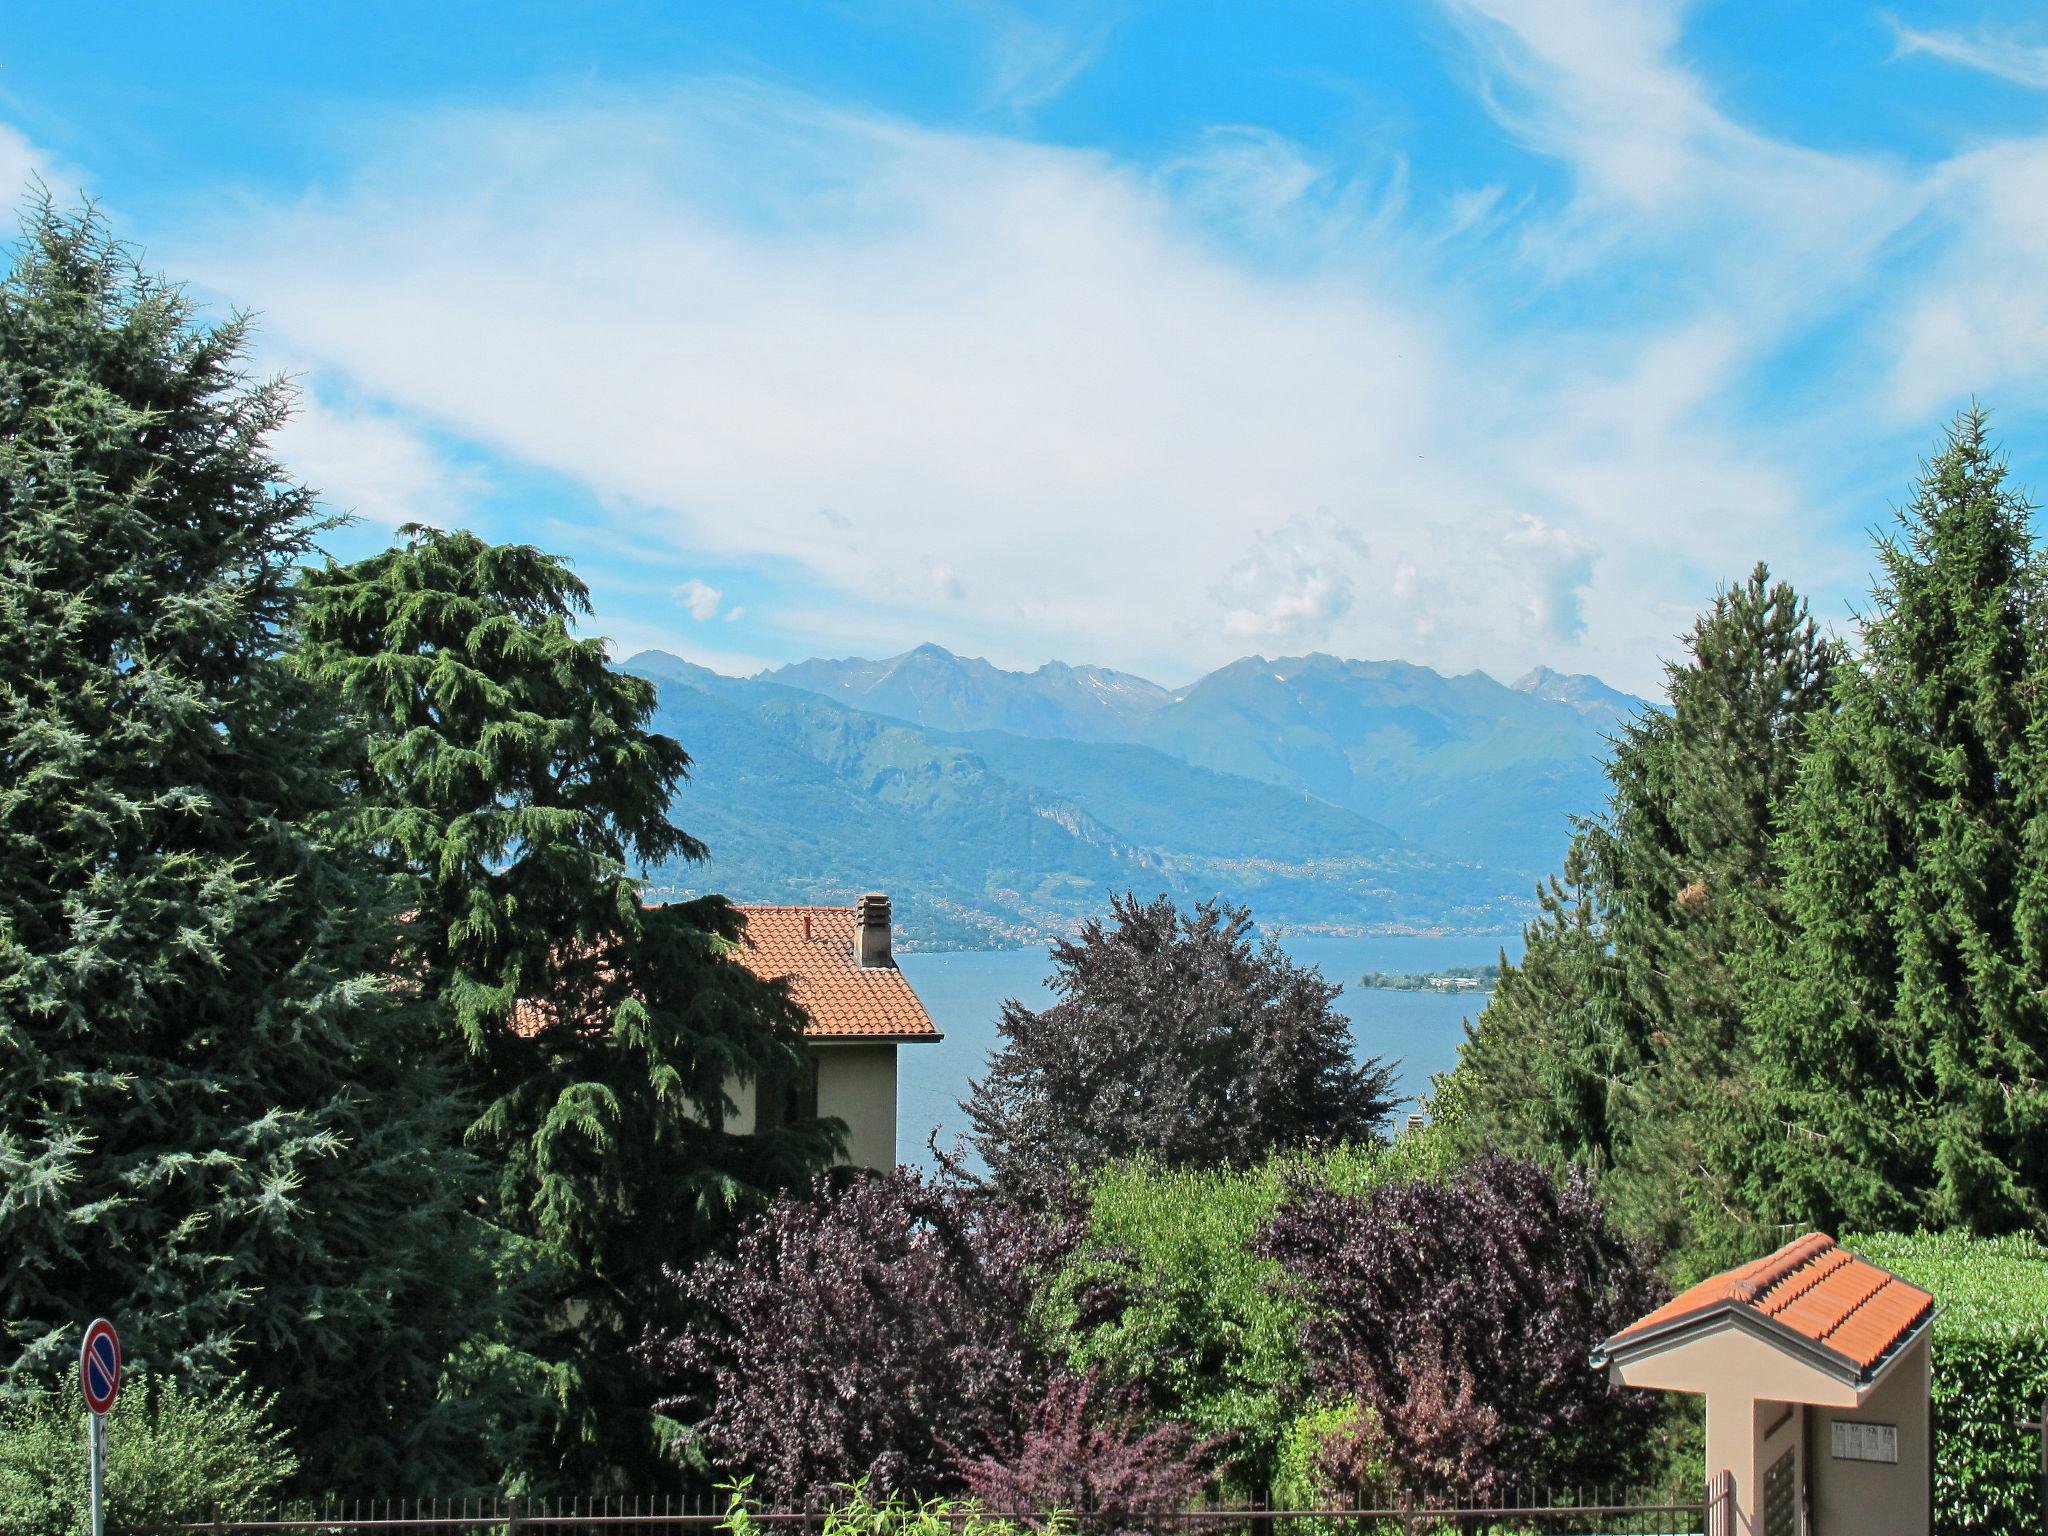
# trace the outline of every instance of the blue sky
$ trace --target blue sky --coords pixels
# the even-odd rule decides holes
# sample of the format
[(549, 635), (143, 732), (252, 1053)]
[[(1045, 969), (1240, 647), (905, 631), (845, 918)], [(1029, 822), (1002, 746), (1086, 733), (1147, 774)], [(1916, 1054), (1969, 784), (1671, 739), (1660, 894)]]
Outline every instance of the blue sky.
[(334, 546), (355, 555), (414, 518), (537, 543), (573, 557), (622, 651), (655, 644), (733, 672), (813, 654), (886, 654), (928, 639), (1008, 665), (1094, 660), (1178, 683), (1235, 656), (1320, 650), (1512, 675), (1540, 661), (1653, 690), (1660, 657), (1718, 585), (1765, 558), (1840, 623), (1868, 589), (1870, 540), (1953, 412), (1974, 394), (1992, 407), (2022, 483), (2048, 481), (2048, 20), (2037, 5), (1661, 4), (1654, 0), (1353, 0), (1349, 3), (143, 6), (15, 0), (0, 42), (0, 182), (92, 195), (153, 265), (261, 318), (261, 365), (295, 374), (305, 399), (281, 446), (297, 472), (363, 521)]

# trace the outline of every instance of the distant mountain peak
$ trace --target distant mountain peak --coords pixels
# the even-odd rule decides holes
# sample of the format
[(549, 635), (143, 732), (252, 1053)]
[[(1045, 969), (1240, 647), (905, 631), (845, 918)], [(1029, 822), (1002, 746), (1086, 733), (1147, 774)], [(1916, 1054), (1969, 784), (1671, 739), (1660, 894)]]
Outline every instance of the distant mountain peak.
[(953, 731), (1002, 730), (1029, 737), (1106, 741), (1129, 740), (1132, 720), (1172, 702), (1170, 692), (1142, 678), (1097, 667), (1048, 662), (1029, 672), (1005, 670), (980, 657), (964, 658), (928, 641), (892, 658), (811, 659), (761, 673), (759, 679), (810, 691), (858, 709), (934, 729)]
[(1510, 685), (1515, 691), (1569, 706), (1586, 718), (1619, 721), (1632, 717), (1648, 706), (1647, 701), (1613, 688), (1591, 674), (1564, 674), (1546, 665), (1538, 665)]

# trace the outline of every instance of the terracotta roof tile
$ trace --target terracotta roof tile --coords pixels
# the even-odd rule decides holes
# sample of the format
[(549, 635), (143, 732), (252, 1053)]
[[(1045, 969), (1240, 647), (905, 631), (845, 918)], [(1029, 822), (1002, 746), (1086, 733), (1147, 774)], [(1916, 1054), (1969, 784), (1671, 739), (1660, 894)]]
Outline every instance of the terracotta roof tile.
[(1689, 1318), (1738, 1308), (1769, 1319), (1830, 1350), (1866, 1374), (1926, 1320), (1933, 1307), (1933, 1296), (1839, 1247), (1830, 1236), (1816, 1233), (1799, 1238), (1767, 1257), (1699, 1282), (1615, 1336), (1610, 1345)]
[(942, 1038), (906, 979), (894, 965), (862, 967), (855, 961), (855, 907), (804, 906), (740, 906), (748, 922), (737, 957), (755, 973), (768, 978), (789, 977), (795, 997), (811, 1017), (806, 1038), (890, 1037), (911, 1040)]

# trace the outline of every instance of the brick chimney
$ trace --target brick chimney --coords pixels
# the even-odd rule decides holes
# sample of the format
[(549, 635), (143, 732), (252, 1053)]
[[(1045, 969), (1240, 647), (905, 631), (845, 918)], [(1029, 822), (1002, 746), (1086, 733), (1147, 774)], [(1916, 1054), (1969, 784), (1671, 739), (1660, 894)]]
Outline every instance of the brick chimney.
[(891, 904), (887, 894), (868, 893), (858, 900), (856, 922), (856, 960), (862, 968), (884, 967), (893, 968), (891, 936)]

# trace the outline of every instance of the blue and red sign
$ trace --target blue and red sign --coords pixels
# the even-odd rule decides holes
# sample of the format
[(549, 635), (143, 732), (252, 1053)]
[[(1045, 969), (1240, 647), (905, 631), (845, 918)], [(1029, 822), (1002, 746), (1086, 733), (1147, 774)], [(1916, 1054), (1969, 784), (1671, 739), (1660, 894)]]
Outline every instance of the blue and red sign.
[(121, 1351), (117, 1334), (111, 1322), (104, 1318), (97, 1318), (87, 1326), (81, 1350), (81, 1374), (84, 1396), (88, 1407), (95, 1415), (108, 1412), (118, 1394), (121, 1382)]

